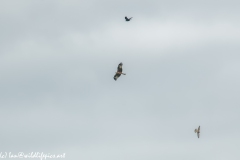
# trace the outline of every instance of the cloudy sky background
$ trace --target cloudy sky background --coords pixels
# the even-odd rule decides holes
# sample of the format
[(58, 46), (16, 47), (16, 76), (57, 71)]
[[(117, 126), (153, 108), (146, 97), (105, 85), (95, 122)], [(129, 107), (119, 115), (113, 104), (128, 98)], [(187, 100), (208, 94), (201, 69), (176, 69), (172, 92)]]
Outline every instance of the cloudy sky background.
[[(1, 139), (0, 152), (41, 152), (55, 154), (66, 153), (67, 160), (135, 160), (157, 160), (161, 159), (168, 160), (224, 160), (228, 159), (239, 160), (240, 105), (239, 97), (240, 85), (240, 32), (239, 11), (240, 1), (236, 0), (204, 0), (200, 1), (186, 0), (182, 1), (172, 0), (125, 1), (95, 0), (67, 0), (41, 0), (37, 1), (23, 0), (0, 0), (0, 109)], [(114, 81), (113, 77), (119, 62), (123, 62), (123, 71), (127, 74)], [(193, 130), (201, 124), (201, 136), (199, 140)], [(134, 17), (131, 22), (124, 22), (124, 16)]]

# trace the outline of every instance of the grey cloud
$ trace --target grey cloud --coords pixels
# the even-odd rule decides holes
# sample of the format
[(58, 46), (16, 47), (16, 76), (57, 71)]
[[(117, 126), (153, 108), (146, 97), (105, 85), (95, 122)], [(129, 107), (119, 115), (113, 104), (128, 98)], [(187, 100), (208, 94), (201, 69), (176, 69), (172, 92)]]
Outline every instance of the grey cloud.
[[(42, 151), (55, 154), (65, 152), (68, 159), (180, 159), (239, 159), (238, 153), (239, 111), (239, 102), (238, 97), (240, 76), (238, 71), (239, 65), (239, 22), (235, 19), (240, 15), (237, 9), (238, 1), (213, 1), (193, 1), (83, 1), (1, 1), (0, 10), (1, 23), (0, 52), (0, 78), (1, 143), (0, 152), (8, 151), (17, 152), (23, 151), (28, 152)], [(123, 70), (128, 74), (119, 78), (117, 82), (112, 79), (119, 63), (123, 61)], [(201, 124), (201, 139), (196, 137), (193, 130)], [(128, 23), (123, 20), (125, 15), (134, 17), (132, 21)]]

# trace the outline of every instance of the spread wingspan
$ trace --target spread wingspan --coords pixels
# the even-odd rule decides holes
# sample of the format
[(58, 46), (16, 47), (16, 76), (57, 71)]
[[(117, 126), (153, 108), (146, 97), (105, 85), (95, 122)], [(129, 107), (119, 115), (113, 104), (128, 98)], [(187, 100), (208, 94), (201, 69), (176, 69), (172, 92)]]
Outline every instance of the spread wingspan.
[(122, 65), (124, 64), (121, 63), (118, 65), (117, 72), (114, 77), (115, 82), (121, 75), (122, 73)]
[(200, 126), (197, 128), (199, 129), (195, 129), (194, 132), (197, 133), (198, 138), (200, 138)]
[(133, 17), (129, 18), (128, 19), (125, 15), (125, 20), (128, 21), (130, 21), (132, 18)]

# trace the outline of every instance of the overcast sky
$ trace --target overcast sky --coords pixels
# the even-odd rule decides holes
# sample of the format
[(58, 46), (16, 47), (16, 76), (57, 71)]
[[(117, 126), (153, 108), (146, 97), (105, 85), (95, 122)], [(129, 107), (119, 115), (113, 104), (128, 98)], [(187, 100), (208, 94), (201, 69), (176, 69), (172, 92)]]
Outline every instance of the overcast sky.
[[(240, 160), (240, 145), (240, 102), (239, 98), (240, 84), (240, 21), (239, 0), (185, 0), (181, 1), (177, 0), (122, 0), (115, 1), (104, 0), (0, 0), (0, 126), (0, 152), (41, 152), (53, 154), (59, 154), (66, 153), (66, 160), (199, 160)], [(123, 62), (123, 72), (127, 74), (114, 81), (113, 77), (120, 62)], [(201, 125), (201, 132), (199, 140), (193, 130)], [(133, 17), (129, 23), (124, 20), (125, 16)]]

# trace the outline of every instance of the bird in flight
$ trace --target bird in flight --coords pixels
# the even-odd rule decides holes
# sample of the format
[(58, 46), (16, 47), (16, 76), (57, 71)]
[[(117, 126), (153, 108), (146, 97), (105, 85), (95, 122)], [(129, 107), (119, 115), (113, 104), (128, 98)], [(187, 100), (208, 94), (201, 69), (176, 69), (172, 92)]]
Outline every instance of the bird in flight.
[(197, 132), (198, 139), (200, 136), (200, 125), (197, 130), (196, 128), (194, 131), (196, 134)]
[(125, 15), (125, 20), (128, 21), (130, 21), (132, 18), (133, 17), (129, 18), (128, 19)]
[(121, 75), (121, 74), (126, 75), (125, 73), (122, 73), (122, 65), (124, 64), (120, 63), (118, 66), (117, 71), (114, 77), (115, 82)]

